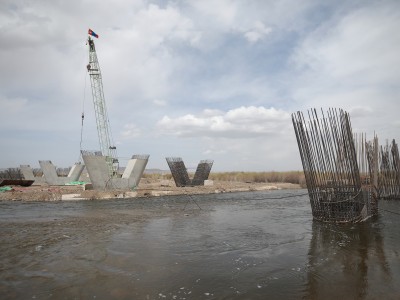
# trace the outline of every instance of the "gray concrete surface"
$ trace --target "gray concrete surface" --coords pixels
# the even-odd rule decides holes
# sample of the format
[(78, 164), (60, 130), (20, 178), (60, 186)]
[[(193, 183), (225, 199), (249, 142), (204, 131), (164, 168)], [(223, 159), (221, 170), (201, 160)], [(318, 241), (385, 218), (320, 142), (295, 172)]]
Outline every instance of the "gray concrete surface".
[(94, 189), (132, 189), (138, 186), (143, 173), (148, 161), (148, 156), (145, 158), (137, 157), (139, 158), (133, 158), (129, 160), (125, 170), (121, 178), (118, 177), (114, 178), (110, 178), (109, 171), (107, 164), (106, 157), (101, 155), (85, 154), (83, 152), (82, 156)]
[(45, 184), (45, 179), (44, 177), (40, 177), (34, 176), (34, 174), (32, 168), (31, 169), (30, 165), (20, 165), (20, 169), (23, 176), (25, 180), (34, 180), (33, 186), (34, 185), (41, 185)]
[(81, 164), (77, 163), (72, 167), (67, 177), (59, 177), (57, 173), (55, 165), (50, 161), (41, 160), (39, 163), (43, 173), (46, 183), (50, 185), (64, 185), (67, 183), (73, 182), (74, 181), (78, 181), (81, 174), (85, 166)]

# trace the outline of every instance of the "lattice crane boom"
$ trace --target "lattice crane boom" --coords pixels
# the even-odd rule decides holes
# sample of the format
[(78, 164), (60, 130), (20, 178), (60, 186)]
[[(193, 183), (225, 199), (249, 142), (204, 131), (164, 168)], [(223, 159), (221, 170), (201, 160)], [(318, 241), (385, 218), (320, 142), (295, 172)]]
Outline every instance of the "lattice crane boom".
[(110, 176), (115, 176), (118, 166), (118, 162), (116, 148), (112, 143), (110, 126), (103, 89), (102, 78), (100, 67), (97, 56), (95, 46), (93, 39), (89, 35), (88, 39), (89, 53), (89, 63), (87, 67), (91, 83), (91, 87), (94, 107), (100, 148), (102, 155), (106, 157), (110, 172)]

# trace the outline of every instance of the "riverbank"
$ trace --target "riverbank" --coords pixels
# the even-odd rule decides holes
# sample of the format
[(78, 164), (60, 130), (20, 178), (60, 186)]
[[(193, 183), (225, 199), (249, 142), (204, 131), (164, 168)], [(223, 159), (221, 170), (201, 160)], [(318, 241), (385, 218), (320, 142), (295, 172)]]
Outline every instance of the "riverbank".
[(298, 184), (286, 183), (262, 183), (229, 181), (213, 181), (211, 185), (188, 187), (176, 187), (173, 180), (155, 180), (146, 178), (141, 180), (139, 186), (133, 190), (111, 190), (107, 191), (89, 190), (84, 190), (84, 186), (33, 186), (27, 187), (11, 186), (11, 190), (0, 193), (0, 201), (60, 201), (104, 199), (125, 198), (132, 198), (155, 197), (167, 195), (192, 195), (236, 192), (259, 191), (290, 189), (299, 189), (302, 187)]

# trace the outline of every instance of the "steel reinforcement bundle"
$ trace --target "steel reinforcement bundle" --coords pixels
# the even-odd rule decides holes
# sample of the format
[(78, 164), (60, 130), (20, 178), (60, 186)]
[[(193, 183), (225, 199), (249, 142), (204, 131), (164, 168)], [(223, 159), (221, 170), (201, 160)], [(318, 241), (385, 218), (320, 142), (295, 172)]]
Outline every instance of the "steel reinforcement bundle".
[(400, 162), (398, 146), (394, 139), (391, 143), (381, 147), (379, 158), (380, 170), (378, 177), (378, 184), (379, 194), (382, 199), (393, 199), (400, 200)]
[(359, 222), (367, 219), (377, 212), (377, 203), (372, 195), (372, 186), (362, 184), (360, 173), (357, 161), (357, 155), (352, 132), (349, 114), (341, 109), (330, 108), (326, 113), (322, 109), (319, 117), (316, 109), (307, 110), (308, 120), (306, 121), (302, 112), (292, 113), (292, 120), (296, 136), (304, 172), (312, 210), (313, 218), (320, 221), (341, 223), (346, 222)]

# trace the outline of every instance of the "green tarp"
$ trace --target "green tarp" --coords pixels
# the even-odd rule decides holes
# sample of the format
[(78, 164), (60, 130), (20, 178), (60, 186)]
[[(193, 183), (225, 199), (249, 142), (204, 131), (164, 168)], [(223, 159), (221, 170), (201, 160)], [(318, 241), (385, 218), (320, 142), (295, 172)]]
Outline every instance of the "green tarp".
[(0, 187), (0, 192), (3, 192), (13, 190), (12, 188), (8, 186), (3, 186), (5, 187)]
[(64, 184), (67, 185), (82, 185), (86, 184), (86, 182), (80, 181), (74, 181), (72, 182)]

